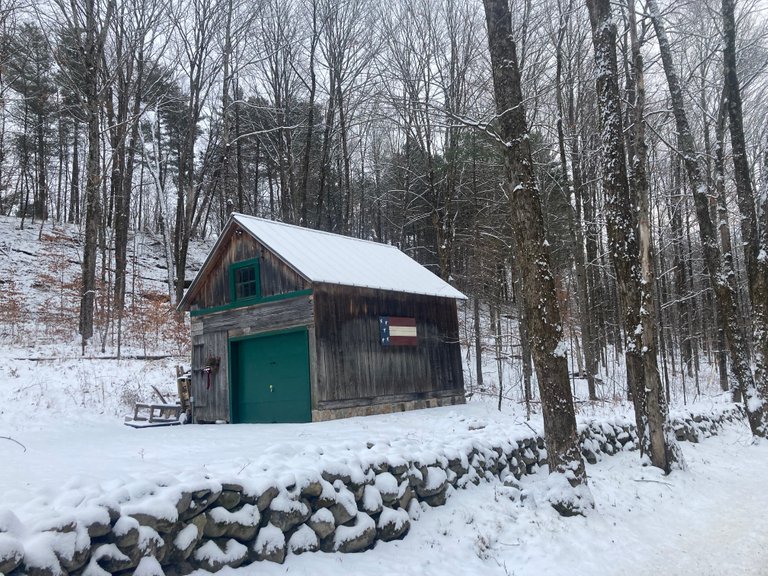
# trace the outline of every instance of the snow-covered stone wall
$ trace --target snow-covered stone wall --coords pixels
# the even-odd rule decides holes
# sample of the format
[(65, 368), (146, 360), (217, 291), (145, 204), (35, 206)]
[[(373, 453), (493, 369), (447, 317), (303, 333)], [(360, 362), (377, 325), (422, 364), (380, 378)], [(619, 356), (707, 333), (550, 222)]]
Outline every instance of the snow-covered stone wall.
[[(71, 515), (54, 517), (34, 525), (25, 525), (10, 511), (0, 511), (0, 573), (9, 576), (28, 574), (32, 576), (130, 574), (145, 576), (187, 574), (198, 568), (214, 572), (226, 566), (235, 567), (258, 561), (284, 562), (286, 555), (317, 551), (360, 552), (375, 546), (376, 542), (405, 538), (413, 520), (430, 507), (443, 505), (454, 490), (497, 478), (511, 485), (525, 474), (531, 474), (547, 461), (544, 440), (531, 432), (531, 437), (471, 446), (466, 450), (446, 449), (444, 453), (408, 458), (385, 456), (372, 450), (358, 460), (363, 465), (326, 465), (322, 471), (271, 480), (224, 481), (211, 478), (190, 483), (146, 484), (141, 495), (118, 493), (89, 498), (73, 504)], [(592, 421), (579, 427), (584, 458), (593, 464), (606, 455), (635, 448), (637, 437), (631, 424)], [(715, 414), (679, 416), (673, 420), (677, 439), (695, 442), (716, 432), (725, 422), (743, 418), (735, 407)]]

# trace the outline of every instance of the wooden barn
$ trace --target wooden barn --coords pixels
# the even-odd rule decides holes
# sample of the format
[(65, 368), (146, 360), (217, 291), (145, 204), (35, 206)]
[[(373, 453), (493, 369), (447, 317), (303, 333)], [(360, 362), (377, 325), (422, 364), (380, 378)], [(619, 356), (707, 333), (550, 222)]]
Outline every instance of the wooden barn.
[(458, 334), (457, 300), (466, 296), (394, 247), (234, 213), (178, 307), (191, 314), (193, 422), (305, 422), (463, 403), (464, 395), (461, 355)]

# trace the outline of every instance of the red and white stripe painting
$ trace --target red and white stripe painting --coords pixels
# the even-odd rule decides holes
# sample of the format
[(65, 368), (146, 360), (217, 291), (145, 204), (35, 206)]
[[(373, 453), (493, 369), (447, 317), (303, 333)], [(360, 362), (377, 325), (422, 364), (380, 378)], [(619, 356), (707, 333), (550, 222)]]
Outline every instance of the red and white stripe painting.
[(380, 327), (381, 344), (384, 346), (417, 346), (418, 342), (416, 321), (415, 318), (399, 317), (379, 317)]

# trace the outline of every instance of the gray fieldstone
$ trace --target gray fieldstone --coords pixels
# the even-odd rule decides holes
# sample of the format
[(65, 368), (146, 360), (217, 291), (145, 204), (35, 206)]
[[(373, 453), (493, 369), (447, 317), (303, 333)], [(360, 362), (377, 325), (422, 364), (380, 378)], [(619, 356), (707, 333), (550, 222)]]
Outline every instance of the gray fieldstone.
[(301, 554), (307, 552), (316, 552), (319, 548), (319, 538), (315, 531), (308, 525), (304, 524), (297, 529), (291, 536), (287, 544), (288, 551), (294, 554)]
[(315, 509), (324, 508), (328, 508), (337, 503), (337, 496), (336, 491), (332, 484), (325, 480), (320, 480), (321, 492), (313, 501), (313, 506)]
[(377, 524), (377, 538), (385, 542), (403, 538), (410, 529), (410, 519), (406, 509), (394, 509), (386, 507), (382, 509)]
[(145, 556), (140, 559), (136, 569), (135, 573), (140, 574), (143, 576), (166, 576), (166, 575), (159, 561), (155, 558), (151, 556)]
[(335, 523), (338, 526), (346, 524), (352, 520), (357, 515), (358, 511), (356, 500), (353, 493), (348, 490), (344, 485), (338, 482), (335, 486), (338, 491), (336, 495), (336, 501), (338, 502), (329, 508), (334, 517)]
[(297, 500), (290, 500), (285, 494), (273, 499), (270, 505), (269, 512), (269, 521), (283, 532), (287, 532), (296, 526), (305, 522), (311, 516), (311, 509), (305, 501)]
[(135, 512), (130, 514), (130, 517), (134, 518), (141, 526), (146, 526), (160, 533), (168, 533), (175, 527), (176, 521), (161, 517), (159, 518), (153, 514), (148, 512)]
[(169, 544), (175, 538), (175, 534), (166, 533), (163, 537), (150, 527), (144, 526), (139, 526), (139, 538), (137, 548), (143, 555), (151, 555), (162, 561), (170, 551), (171, 547)]
[(331, 511), (326, 508), (321, 508), (313, 514), (307, 522), (307, 525), (317, 534), (318, 538), (322, 540), (326, 538), (334, 532), (336, 526), (334, 517)]
[(376, 476), (375, 485), (381, 496), (383, 503), (390, 507), (397, 502), (399, 495), (399, 489), (398, 482), (394, 475), (388, 472), (384, 472)]
[(121, 516), (115, 523), (112, 531), (112, 535), (114, 542), (121, 550), (125, 551), (137, 546), (139, 538), (139, 523), (133, 518), (126, 516)]
[(322, 494), (323, 490), (323, 484), (319, 481), (311, 481), (305, 486), (301, 488), (300, 493), (301, 498), (317, 498)]
[(192, 493), (188, 492), (182, 492), (179, 496), (176, 502), (176, 507), (177, 511), (180, 516), (189, 511), (190, 507), (192, 503), (193, 497)]
[(237, 507), (240, 503), (242, 499), (242, 495), (240, 491), (223, 490), (218, 500), (217, 504), (227, 510), (231, 511)]
[(252, 559), (261, 561), (265, 560), (281, 564), (284, 562), (286, 554), (286, 545), (285, 536), (282, 530), (270, 523), (261, 529), (252, 548)]
[(186, 521), (202, 513), (211, 506), (217, 502), (219, 497), (221, 494), (221, 490), (216, 490), (204, 489), (192, 493), (191, 501), (187, 509), (179, 515), (182, 521)]
[(407, 510), (410, 503), (415, 497), (415, 494), (408, 481), (407, 480), (402, 482), (399, 488), (398, 503), (399, 507)]
[(376, 525), (373, 519), (368, 515), (361, 512), (356, 517), (353, 526), (338, 526), (335, 532), (333, 549), (336, 551), (347, 553), (364, 551), (372, 546), (376, 537)]
[(187, 560), (200, 542), (202, 535), (202, 530), (195, 524), (191, 523), (181, 530), (170, 543), (170, 552), (168, 560), (172, 562)]
[(378, 490), (374, 486), (366, 485), (364, 488), (364, 493), (361, 500), (362, 510), (370, 515), (377, 515), (382, 511), (383, 503), (382, 497)]
[(207, 519), (204, 530), (204, 534), (209, 537), (225, 537), (234, 538), (242, 542), (254, 540), (261, 520), (261, 515), (256, 505), (246, 504), (239, 510), (233, 513), (223, 507), (218, 507), (208, 510), (205, 515)]
[(244, 545), (234, 539), (229, 539), (225, 541), (209, 540), (197, 548), (192, 556), (196, 564), (204, 570), (211, 572), (216, 572), (225, 567), (238, 568), (248, 557), (248, 548)]
[(427, 468), (427, 472), (422, 483), (416, 486), (416, 492), (420, 498), (427, 498), (438, 495), (446, 491), (448, 484), (446, 472), (441, 468), (435, 466)]
[(109, 514), (105, 511), (102, 518), (92, 520), (86, 524), (87, 533), (90, 538), (97, 538), (105, 536), (111, 532), (112, 526)]
[(255, 503), (261, 513), (269, 508), (271, 503), (279, 494), (279, 489), (273, 485), (265, 489), (256, 499)]
[(324, 470), (321, 474), (322, 478), (332, 484), (334, 484), (337, 480), (342, 482), (343, 484), (348, 485), (351, 483), (351, 474), (348, 470), (344, 470), (342, 467), (337, 470), (333, 471)]
[(137, 565), (140, 558), (138, 555), (134, 558), (120, 551), (118, 547), (114, 544), (102, 544), (96, 548), (91, 556), (89, 567), (93, 569), (97, 566), (109, 573), (113, 573), (131, 569)]
[(24, 556), (24, 551), (23, 546), (19, 540), (9, 534), (0, 532), (0, 573), (4, 574), (8, 574), (15, 569), (22, 563)]

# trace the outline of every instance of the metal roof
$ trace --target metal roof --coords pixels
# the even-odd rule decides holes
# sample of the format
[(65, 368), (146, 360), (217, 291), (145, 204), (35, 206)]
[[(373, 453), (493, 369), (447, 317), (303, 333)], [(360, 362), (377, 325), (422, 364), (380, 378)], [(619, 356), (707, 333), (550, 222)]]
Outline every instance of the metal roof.
[(395, 247), (390, 245), (358, 239), (236, 213), (231, 216), (242, 228), (267, 247), (308, 280), (314, 283), (325, 283), (460, 299), (466, 299), (465, 295)]

